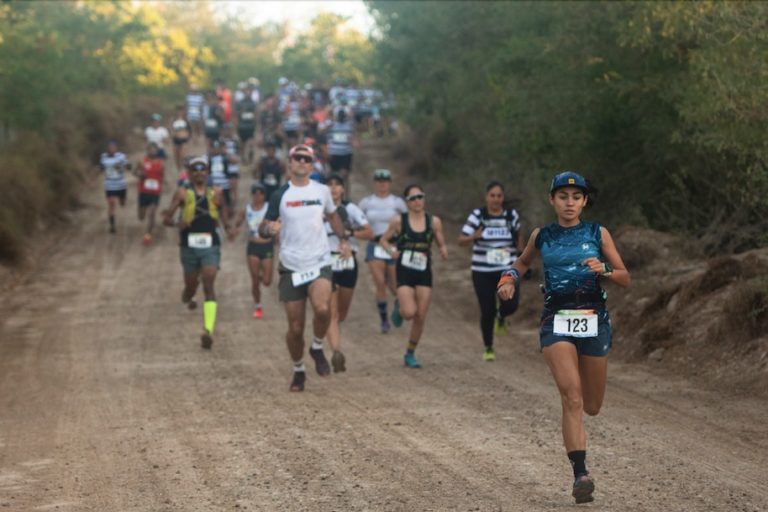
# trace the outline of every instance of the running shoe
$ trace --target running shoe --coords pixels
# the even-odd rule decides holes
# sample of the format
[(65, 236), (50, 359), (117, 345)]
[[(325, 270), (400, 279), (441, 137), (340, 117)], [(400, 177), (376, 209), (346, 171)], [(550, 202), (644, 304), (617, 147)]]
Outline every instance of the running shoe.
[(381, 334), (385, 334), (389, 332), (391, 327), (389, 321), (385, 319), (386, 320), (382, 320), (381, 325)]
[(115, 226), (110, 226), (109, 231), (110, 234), (114, 234), (116, 233), (116, 229)]
[(493, 347), (486, 347), (484, 352), (483, 355), (483, 360), (487, 362), (492, 362), (496, 360), (496, 356)]
[(417, 369), (421, 368), (421, 364), (419, 363), (415, 357), (415, 354), (411, 354), (407, 353), (404, 356), (404, 365), (409, 368), (416, 369)]
[(400, 313), (399, 308), (399, 301), (395, 300), (393, 310), (391, 315), (392, 323), (394, 326), (399, 328), (403, 324), (403, 319)]
[(210, 350), (212, 346), (213, 342), (213, 338), (209, 332), (205, 331), (201, 337), (201, 345), (203, 349)]
[(191, 297), (187, 297), (184, 292), (184, 290), (182, 290), (181, 299), (182, 303), (187, 305), (188, 310), (194, 310), (197, 306), (197, 304), (195, 300)]
[(331, 369), (322, 349), (311, 349), (310, 347), (309, 354), (313, 359), (315, 363), (316, 372), (323, 377), (330, 375)]
[(334, 373), (340, 373), (346, 371), (345, 362), (345, 357), (341, 351), (335, 351), (332, 356), (331, 363)]
[(253, 316), (254, 319), (263, 319), (263, 309), (260, 307), (254, 309)]
[(300, 392), (304, 391), (305, 384), (306, 378), (306, 373), (303, 371), (294, 371), (293, 379), (289, 388), (291, 392)]
[(501, 318), (497, 318), (495, 325), (494, 334), (497, 336), (503, 336), (507, 334), (507, 323), (506, 319)]
[(588, 474), (582, 474), (574, 480), (572, 495), (574, 497), (577, 504), (586, 503), (594, 501), (593, 493), (595, 486), (593, 481)]
[(147, 233), (143, 235), (142, 243), (144, 246), (148, 246), (152, 243), (151, 242), (152, 239), (150, 234)]

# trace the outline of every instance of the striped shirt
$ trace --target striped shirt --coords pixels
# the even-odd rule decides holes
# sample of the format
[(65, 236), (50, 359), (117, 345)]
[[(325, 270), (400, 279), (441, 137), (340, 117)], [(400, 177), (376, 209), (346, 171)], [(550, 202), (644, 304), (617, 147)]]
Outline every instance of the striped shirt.
[(125, 154), (121, 152), (116, 152), (111, 155), (105, 152), (100, 156), (100, 164), (105, 175), (105, 179), (104, 183), (105, 191), (114, 191), (125, 190), (127, 186), (124, 175), (125, 171), (128, 166), (128, 160)]
[(203, 95), (199, 93), (191, 93), (186, 96), (187, 112), (187, 118), (192, 121), (196, 121), (201, 120), (202, 116), (202, 112), (205, 99)]
[(223, 190), (229, 190), (230, 188), (228, 163), (225, 155), (219, 154), (209, 156), (210, 170), (210, 176), (212, 180), (213, 186), (221, 188)]
[(483, 227), (482, 236), (474, 242), (471, 269), (477, 272), (495, 272), (508, 270), (518, 257), (517, 238), (520, 227), (520, 218), (518, 212), (514, 209), (505, 209), (502, 215), (495, 216), (488, 213), (486, 208), (476, 208), (470, 213), (465, 224), (462, 229), (462, 235), (471, 236), (482, 226)]
[(327, 134), (328, 146), (328, 153), (331, 155), (336, 155), (341, 156), (353, 154), (352, 140), (354, 132), (354, 125), (350, 122), (343, 122), (345, 123), (334, 122), (330, 127)]

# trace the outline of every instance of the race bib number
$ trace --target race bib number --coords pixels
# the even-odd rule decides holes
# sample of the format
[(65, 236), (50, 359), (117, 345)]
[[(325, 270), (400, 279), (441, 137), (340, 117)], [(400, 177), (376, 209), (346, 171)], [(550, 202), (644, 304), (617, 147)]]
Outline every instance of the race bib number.
[(338, 133), (338, 132), (332, 134), (332, 141), (336, 143), (343, 144), (347, 144), (349, 139), (349, 134), (347, 133)]
[(196, 115), (198, 115), (202, 112), (201, 111), (200, 107), (194, 106), (190, 106), (188, 109), (188, 113)]
[(269, 174), (265, 176), (264, 177), (264, 184), (268, 186), (276, 186), (278, 183), (277, 178), (275, 175)]
[(248, 121), (252, 121), (255, 117), (254, 113), (249, 111), (246, 111), (241, 114), (241, 120)]
[(208, 128), (213, 129), (217, 129), (218, 127), (218, 123), (216, 119), (210, 118), (205, 120), (205, 127)]
[(401, 264), (406, 267), (418, 271), (424, 271), (427, 269), (428, 257), (426, 253), (408, 250), (403, 252), (401, 260)]
[(374, 246), (374, 257), (378, 259), (387, 260), (391, 260), (392, 258), (390, 254), (380, 245), (379, 246), (378, 244)]
[(510, 230), (506, 227), (486, 227), (483, 232), (483, 239), (511, 239), (511, 234)]
[(335, 272), (339, 272), (349, 270), (354, 270), (355, 266), (355, 260), (351, 257), (343, 259), (340, 256), (340, 254), (332, 254), (332, 270)]
[(192, 248), (201, 249), (208, 248), (212, 247), (213, 243), (213, 239), (212, 234), (208, 233), (189, 233), (188, 238), (188, 246)]
[(217, 174), (223, 173), (224, 171), (224, 163), (219, 160), (217, 160), (212, 162), (211, 167), (211, 172)]
[(293, 272), (291, 276), (293, 286), (298, 287), (313, 281), (320, 276), (320, 268), (318, 267), (307, 271), (297, 272)]
[(106, 178), (109, 179), (113, 180), (121, 178), (122, 172), (114, 166), (108, 166), (110, 167), (106, 167), (105, 172)]
[(144, 182), (144, 188), (147, 190), (155, 191), (160, 190), (160, 184), (158, 180), (154, 179), (145, 179)]
[(288, 123), (292, 125), (296, 125), (300, 124), (301, 120), (300, 115), (296, 113), (291, 113), (288, 117)]
[(487, 251), (486, 259), (487, 257), (487, 263), (495, 265), (507, 265), (511, 260), (511, 256), (509, 251), (505, 249), (491, 249)]
[(596, 337), (598, 334), (598, 318), (596, 313), (592, 310), (561, 310), (554, 316), (553, 331), (554, 334), (572, 337)]

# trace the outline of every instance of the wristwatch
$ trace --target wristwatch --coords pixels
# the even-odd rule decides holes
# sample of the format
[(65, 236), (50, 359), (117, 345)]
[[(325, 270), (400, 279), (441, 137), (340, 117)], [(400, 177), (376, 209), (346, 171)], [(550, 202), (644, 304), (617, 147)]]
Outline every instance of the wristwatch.
[(613, 270), (613, 269), (609, 263), (605, 262), (603, 263), (604, 269), (604, 270), (601, 275), (605, 276), (609, 276), (612, 274)]

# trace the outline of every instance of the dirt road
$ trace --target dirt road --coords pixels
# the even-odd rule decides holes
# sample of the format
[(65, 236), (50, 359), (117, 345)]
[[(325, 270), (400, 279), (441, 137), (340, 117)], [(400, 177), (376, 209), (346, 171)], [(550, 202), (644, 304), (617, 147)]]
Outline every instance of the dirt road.
[[(498, 343), (499, 361), (482, 363), (476, 308), (467, 268), (468, 254), (452, 245), (451, 261), (436, 264), (436, 298), (419, 352), (425, 367), (417, 372), (401, 367), (407, 330), (378, 334), (370, 277), (362, 270), (355, 302), (343, 332), (349, 371), (323, 379), (310, 372), (305, 394), (288, 394), (291, 365), (284, 343), (285, 322), (274, 287), (266, 292), (264, 321), (252, 320), (244, 242), (226, 244), (217, 288), (220, 314), (213, 351), (199, 349), (201, 311), (189, 312), (179, 302), (181, 275), (175, 233), (167, 229), (150, 248), (143, 248), (134, 209), (136, 196), (132, 189), (128, 208), (120, 212), (118, 235), (108, 236), (102, 194), (98, 186), (84, 197), (87, 206), (75, 215), (75, 229), (59, 235), (47, 251), (47, 263), (4, 295), (0, 334), (0, 510), (121, 511), (203, 511), (236, 510), (283, 511), (548, 511), (573, 509), (570, 472), (561, 442), (559, 397), (537, 350), (537, 336), (529, 321)], [(682, 379), (653, 375), (640, 366), (613, 364), (603, 413), (587, 420), (590, 468), (597, 482), (596, 503), (579, 507), (607, 511), (768, 511), (768, 408), (764, 401), (703, 391)], [(359, 161), (366, 169), (387, 160), (386, 147), (369, 145)], [(362, 197), (363, 181), (353, 189), (353, 199)], [(524, 291), (526, 299), (539, 300), (532, 288)]]

